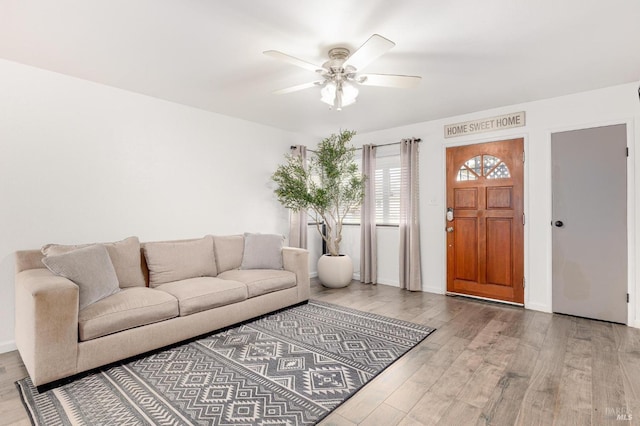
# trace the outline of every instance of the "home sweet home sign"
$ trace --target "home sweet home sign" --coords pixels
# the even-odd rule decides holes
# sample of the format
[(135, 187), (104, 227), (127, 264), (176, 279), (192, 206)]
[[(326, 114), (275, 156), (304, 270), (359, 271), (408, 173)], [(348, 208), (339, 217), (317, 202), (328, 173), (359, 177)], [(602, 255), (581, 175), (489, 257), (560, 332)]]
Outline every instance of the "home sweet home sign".
[(445, 138), (449, 138), (473, 134), (525, 126), (526, 122), (526, 115), (524, 111), (498, 116), (459, 123), (444, 125), (444, 134)]

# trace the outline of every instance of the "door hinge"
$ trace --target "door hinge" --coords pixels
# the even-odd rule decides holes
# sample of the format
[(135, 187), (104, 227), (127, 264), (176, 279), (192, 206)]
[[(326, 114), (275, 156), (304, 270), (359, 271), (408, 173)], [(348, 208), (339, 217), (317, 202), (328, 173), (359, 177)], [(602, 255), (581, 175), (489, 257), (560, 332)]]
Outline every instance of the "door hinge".
[(522, 156), (522, 160), (524, 164), (525, 161), (525, 151), (523, 151)]
[(629, 157), (629, 149), (630, 148), (626, 147), (626, 157)]
[(526, 278), (523, 277), (523, 281), (522, 283), (524, 289), (526, 286)]
[(525, 213), (523, 213), (522, 222), (522, 223), (524, 226), (526, 222)]
[(627, 293), (626, 296), (626, 302), (629, 303), (629, 293)]

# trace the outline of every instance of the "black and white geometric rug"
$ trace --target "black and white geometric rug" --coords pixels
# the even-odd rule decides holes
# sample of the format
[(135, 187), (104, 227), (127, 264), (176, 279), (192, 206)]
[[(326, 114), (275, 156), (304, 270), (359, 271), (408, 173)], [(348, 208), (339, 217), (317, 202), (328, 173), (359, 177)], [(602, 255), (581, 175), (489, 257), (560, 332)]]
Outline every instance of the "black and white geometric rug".
[(124, 363), (106, 368), (40, 394), (27, 378), (16, 382), (27, 409), (35, 425), (144, 425), (311, 425), (319, 421), (402, 355), (428, 336), (434, 329), (420, 325), (316, 301), (311, 301), (205, 337)]

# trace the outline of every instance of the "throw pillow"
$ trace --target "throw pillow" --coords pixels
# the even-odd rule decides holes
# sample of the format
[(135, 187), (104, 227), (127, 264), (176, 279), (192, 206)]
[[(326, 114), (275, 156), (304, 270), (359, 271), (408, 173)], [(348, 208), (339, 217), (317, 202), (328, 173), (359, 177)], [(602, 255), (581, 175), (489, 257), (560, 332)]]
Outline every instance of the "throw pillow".
[[(142, 286), (146, 286), (145, 278), (142, 271), (141, 262), (141, 258), (140, 243), (138, 238), (134, 236), (120, 241), (109, 243), (102, 243), (106, 248), (117, 275), (120, 287), (124, 288)], [(95, 244), (71, 245), (49, 244), (42, 247), (41, 252), (46, 256), (63, 254), (77, 249), (87, 247)]]
[(42, 261), (49, 270), (55, 274), (66, 278), (74, 282), (79, 288), (79, 310), (83, 309), (91, 304), (120, 291), (117, 276), (107, 250), (104, 246), (97, 244), (61, 254), (44, 257)]
[(165, 283), (191, 278), (207, 276), (215, 277), (217, 273), (214, 250), (213, 237), (209, 235), (200, 239), (184, 241), (153, 242), (144, 244), (143, 248), (149, 271), (150, 288)]
[(240, 269), (270, 269), (283, 270), (282, 250), (284, 243), (284, 236), (276, 234), (264, 234), (244, 233), (244, 250), (242, 262)]

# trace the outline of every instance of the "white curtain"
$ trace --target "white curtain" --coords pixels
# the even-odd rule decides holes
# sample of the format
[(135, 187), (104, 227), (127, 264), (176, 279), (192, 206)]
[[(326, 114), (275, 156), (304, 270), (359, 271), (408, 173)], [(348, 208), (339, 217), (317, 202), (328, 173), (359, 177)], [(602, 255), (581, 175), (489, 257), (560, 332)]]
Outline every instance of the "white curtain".
[(377, 284), (377, 257), (376, 242), (375, 191), (376, 147), (372, 145), (364, 145), (362, 151), (362, 173), (366, 176), (364, 201), (361, 207), (361, 233), (360, 256), (360, 281), (363, 283)]
[(420, 243), (419, 214), (419, 191), (418, 187), (419, 179), (419, 141), (415, 139), (403, 139), (401, 143), (401, 178), (400, 211), (400, 223), (399, 227), (400, 235), (400, 287), (413, 291), (421, 291), (421, 266)]
[[(307, 220), (307, 212), (302, 210), (298, 212), (290, 211), (290, 219), (289, 246), (307, 249), (307, 233), (308, 229)], [(302, 145), (291, 146), (291, 154), (292, 156), (301, 158), (303, 164), (306, 168), (307, 154), (307, 147)]]

